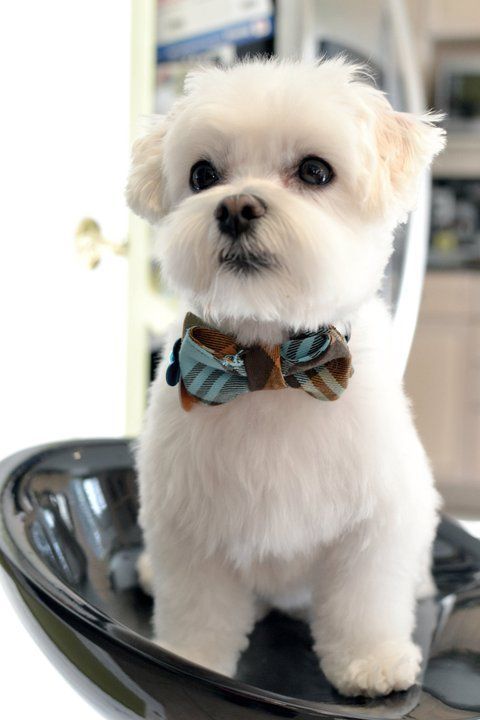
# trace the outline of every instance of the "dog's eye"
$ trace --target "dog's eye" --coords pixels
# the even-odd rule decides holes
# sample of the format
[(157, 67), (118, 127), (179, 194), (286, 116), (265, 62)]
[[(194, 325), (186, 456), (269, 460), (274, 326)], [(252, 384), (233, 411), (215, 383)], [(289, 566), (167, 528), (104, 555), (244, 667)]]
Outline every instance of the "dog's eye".
[(213, 165), (208, 160), (200, 160), (192, 166), (190, 173), (190, 187), (195, 192), (199, 192), (207, 189), (216, 184), (220, 179), (219, 173)]
[(317, 186), (328, 184), (333, 179), (334, 175), (332, 167), (325, 160), (311, 156), (303, 159), (300, 164), (298, 170), (298, 175), (302, 181), (308, 184)]

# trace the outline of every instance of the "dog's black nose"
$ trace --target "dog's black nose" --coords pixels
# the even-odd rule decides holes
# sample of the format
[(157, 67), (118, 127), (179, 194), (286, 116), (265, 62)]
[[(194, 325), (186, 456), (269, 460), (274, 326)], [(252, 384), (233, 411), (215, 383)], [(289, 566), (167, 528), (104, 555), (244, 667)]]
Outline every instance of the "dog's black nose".
[(253, 195), (246, 194), (230, 195), (223, 199), (218, 205), (215, 211), (215, 215), (221, 232), (235, 238), (246, 232), (251, 226), (252, 221), (261, 217), (266, 213), (266, 205), (261, 199)]

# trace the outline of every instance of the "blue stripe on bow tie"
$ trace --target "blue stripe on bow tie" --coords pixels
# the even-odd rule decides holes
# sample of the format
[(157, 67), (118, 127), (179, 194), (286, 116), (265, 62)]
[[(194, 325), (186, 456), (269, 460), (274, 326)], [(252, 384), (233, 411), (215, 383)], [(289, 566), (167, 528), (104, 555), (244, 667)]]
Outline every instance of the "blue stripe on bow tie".
[(282, 358), (292, 364), (307, 362), (321, 355), (328, 347), (330, 343), (330, 339), (328, 333), (319, 331), (306, 337), (294, 338), (282, 343), (280, 350), (280, 354)]
[(206, 403), (217, 403), (226, 402), (235, 396), (248, 391), (247, 375), (241, 353), (223, 358), (217, 358), (212, 352), (195, 342), (191, 336), (192, 332), (188, 331), (182, 341), (179, 353), (179, 362), (181, 370), (181, 375), (185, 386), (189, 393), (199, 398)]

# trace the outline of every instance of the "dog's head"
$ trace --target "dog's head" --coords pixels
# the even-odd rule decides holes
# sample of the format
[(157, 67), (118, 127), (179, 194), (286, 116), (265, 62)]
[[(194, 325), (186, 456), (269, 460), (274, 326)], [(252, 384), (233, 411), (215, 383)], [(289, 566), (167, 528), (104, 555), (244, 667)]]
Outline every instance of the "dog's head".
[(443, 131), (433, 125), (434, 117), (420, 117), (394, 111), (382, 93), (365, 80), (360, 70), (340, 58), (313, 65), (273, 61), (253, 61), (225, 69), (201, 69), (187, 77), (185, 93), (167, 117), (158, 117), (146, 135), (134, 144), (132, 171), (126, 193), (132, 210), (161, 227), (158, 251), (167, 281), (210, 320), (250, 318), (278, 322), (295, 329), (311, 329), (346, 316), (378, 289), (392, 247), (391, 232), (413, 207), (420, 175), (444, 144)]

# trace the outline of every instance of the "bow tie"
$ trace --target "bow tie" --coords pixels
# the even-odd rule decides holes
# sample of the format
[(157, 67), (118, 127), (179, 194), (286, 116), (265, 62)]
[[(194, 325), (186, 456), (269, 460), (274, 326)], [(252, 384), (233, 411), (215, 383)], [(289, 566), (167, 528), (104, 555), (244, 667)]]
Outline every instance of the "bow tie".
[(189, 312), (184, 319), (183, 337), (174, 344), (167, 370), (167, 383), (172, 386), (180, 382), (181, 404), (185, 410), (190, 410), (194, 403), (200, 402), (210, 405), (219, 405), (230, 401), (244, 393), (257, 390), (293, 388), (301, 389), (316, 399), (332, 401), (338, 399), (344, 391), (353, 372), (348, 341), (333, 325), (321, 327), (318, 331), (297, 335), (279, 345), (242, 347), (232, 338), (209, 326), (202, 320)]

